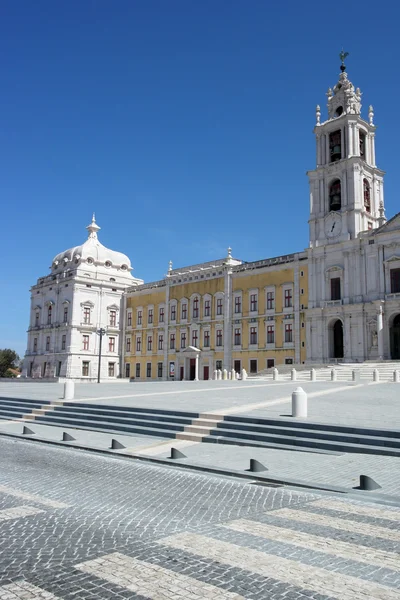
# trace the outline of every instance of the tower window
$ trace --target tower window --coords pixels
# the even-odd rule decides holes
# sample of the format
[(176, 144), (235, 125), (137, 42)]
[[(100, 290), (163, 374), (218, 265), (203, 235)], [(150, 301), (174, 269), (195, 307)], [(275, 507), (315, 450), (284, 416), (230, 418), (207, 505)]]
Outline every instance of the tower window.
[(330, 162), (334, 162), (342, 158), (341, 153), (341, 132), (342, 131), (338, 130), (329, 134), (329, 138), (330, 158)]
[(359, 150), (360, 156), (361, 158), (365, 158), (365, 135), (364, 133), (360, 131), (359, 134)]
[(364, 205), (366, 212), (369, 213), (371, 212), (370, 191), (370, 186), (368, 180), (364, 178), (363, 181), (363, 187)]
[(398, 269), (391, 269), (390, 272), (391, 292), (392, 293), (399, 293), (400, 291), (400, 269), (396, 268)]
[(338, 117), (342, 115), (343, 113), (343, 108), (344, 107), (340, 106), (336, 109), (335, 113), (335, 117)]
[(341, 298), (341, 282), (340, 277), (336, 278), (332, 278), (330, 281), (331, 287), (331, 300), (333, 301), (342, 299)]
[(337, 179), (332, 182), (329, 189), (329, 211), (337, 211), (341, 209), (341, 182)]

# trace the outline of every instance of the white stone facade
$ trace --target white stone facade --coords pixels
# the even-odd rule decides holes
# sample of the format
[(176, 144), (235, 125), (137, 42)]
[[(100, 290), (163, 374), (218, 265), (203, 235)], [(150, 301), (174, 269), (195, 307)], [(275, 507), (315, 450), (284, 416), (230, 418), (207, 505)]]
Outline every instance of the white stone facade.
[(384, 172), (377, 168), (375, 160), (375, 132), (373, 108), (369, 107), (368, 122), (361, 118), (361, 92), (350, 83), (343, 68), (338, 84), (328, 91), (328, 120), (321, 123), (319, 105), (317, 109), (317, 123), (315, 129), (317, 148), (317, 168), (308, 173), (310, 185), (310, 246), (308, 251), (309, 281), (309, 300), (306, 318), (307, 362), (325, 362), (340, 361), (361, 362), (367, 360), (400, 359), (400, 318), (395, 320), (400, 313), (400, 269), (400, 236), (400, 214), (387, 223), (384, 214), (383, 180)]
[(22, 376), (36, 378), (72, 378), (76, 380), (96, 381), (98, 374), (100, 337), (96, 331), (103, 329), (101, 360), (101, 380), (115, 380), (121, 372), (122, 341), (124, 305), (124, 289), (144, 282), (133, 277), (131, 263), (127, 256), (104, 247), (98, 240), (97, 233), (100, 228), (96, 223), (93, 215), (92, 223), (87, 227), (89, 235), (85, 243), (57, 255), (52, 261), (51, 274), (41, 278), (31, 289), (31, 305), (27, 347)]

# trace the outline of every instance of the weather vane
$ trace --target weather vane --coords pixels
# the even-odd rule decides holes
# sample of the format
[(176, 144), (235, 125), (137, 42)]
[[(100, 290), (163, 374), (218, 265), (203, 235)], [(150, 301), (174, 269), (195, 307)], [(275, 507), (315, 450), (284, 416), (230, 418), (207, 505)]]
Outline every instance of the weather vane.
[(342, 72), (344, 72), (346, 69), (346, 65), (345, 67), (344, 61), (349, 54), (348, 52), (344, 52), (343, 47), (339, 55), (339, 57), (341, 60), (341, 67), (340, 67)]

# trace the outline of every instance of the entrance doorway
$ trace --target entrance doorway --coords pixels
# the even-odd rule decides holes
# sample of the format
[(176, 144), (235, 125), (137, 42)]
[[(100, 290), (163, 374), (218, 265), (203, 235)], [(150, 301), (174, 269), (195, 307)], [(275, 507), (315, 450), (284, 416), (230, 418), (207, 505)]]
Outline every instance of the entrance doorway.
[(180, 380), (182, 381), (184, 378), (184, 368), (182, 365), (180, 368)]
[(208, 380), (209, 378), (209, 366), (204, 366), (203, 369), (203, 378), (204, 380)]
[(343, 329), (343, 324), (341, 320), (337, 319), (331, 327), (329, 332), (330, 336), (330, 357), (332, 358), (339, 359), (344, 357)]
[(234, 368), (235, 372), (240, 374), (241, 370), (241, 360), (235, 360), (234, 363)]
[(196, 359), (190, 359), (190, 379), (191, 381), (195, 380), (195, 367)]
[(396, 360), (400, 359), (400, 314), (394, 318), (390, 331), (390, 341), (391, 355), (391, 359)]

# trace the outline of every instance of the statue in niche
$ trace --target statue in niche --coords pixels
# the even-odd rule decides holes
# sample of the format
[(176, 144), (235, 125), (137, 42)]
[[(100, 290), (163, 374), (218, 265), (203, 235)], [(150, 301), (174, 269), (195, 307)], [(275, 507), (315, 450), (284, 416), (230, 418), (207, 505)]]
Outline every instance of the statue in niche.
[(372, 346), (375, 347), (378, 345), (378, 335), (376, 330), (373, 330), (372, 333)]

